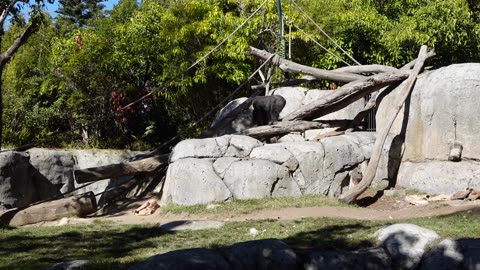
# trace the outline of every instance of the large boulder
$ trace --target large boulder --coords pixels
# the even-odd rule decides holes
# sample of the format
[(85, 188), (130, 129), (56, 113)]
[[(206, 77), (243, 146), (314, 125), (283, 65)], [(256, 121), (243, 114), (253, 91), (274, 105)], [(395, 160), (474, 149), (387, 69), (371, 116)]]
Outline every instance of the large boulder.
[(74, 189), (75, 183), (73, 175), (73, 171), (75, 166), (75, 160), (73, 155), (71, 152), (64, 150), (59, 150), (40, 148), (33, 148), (26, 151), (30, 157), (30, 162), (37, 171), (36, 177), (44, 177), (56, 187), (62, 193), (68, 192)]
[(26, 153), (15, 152), (4, 152), (0, 153), (0, 204), (6, 206), (7, 208), (16, 207), (23, 207), (37, 200), (38, 196), (35, 190), (34, 175), (35, 173), (33, 168), (29, 162), (29, 157)]
[(301, 194), (300, 190), (294, 181), (290, 178), (290, 174), (288, 168), (268, 160), (261, 159), (257, 160), (252, 159), (233, 162), (224, 174), (224, 181), (228, 188), (233, 194), (234, 198), (241, 199), (255, 199), (266, 198), (272, 196), (300, 196)]
[(383, 228), (376, 232), (377, 239), (390, 255), (394, 263), (396, 263), (402, 269), (416, 269), (420, 263), (424, 254), (433, 244), (439, 237), (437, 233), (431, 230), (412, 224), (396, 224)]
[(185, 205), (204, 204), (212, 202), (217, 202), (226, 201), (232, 198), (232, 194), (219, 176), (215, 172), (213, 168), (212, 160), (206, 159), (198, 159), (190, 158), (188, 159), (182, 159), (170, 165), (167, 171), (165, 184), (161, 201), (161, 205), (172, 203)]
[[(362, 98), (350, 104), (346, 107), (342, 109), (319, 118), (317, 119), (326, 120), (347, 120), (345, 119), (351, 120), (364, 108), (365, 104), (365, 99)], [(303, 101), (303, 105), (305, 105), (312, 102), (326, 97), (335, 92), (331, 90), (319, 90), (313, 89), (315, 90), (310, 90), (306, 92), (306, 95)]]
[(480, 269), (480, 239), (445, 239), (432, 249), (425, 257), (420, 269), (423, 270), (476, 270)]
[[(244, 130), (253, 126), (252, 121), (252, 116), (253, 108), (251, 105), (249, 108), (241, 112), (234, 120), (230, 122), (224, 127), (217, 132), (216, 136), (221, 136), (227, 134), (231, 134), (238, 133)], [(215, 126), (223, 119), (232, 111), (248, 99), (246, 97), (242, 97), (231, 101), (223, 108), (222, 108), (214, 121), (211, 126)]]
[(464, 190), (468, 187), (476, 188), (480, 188), (480, 178), (476, 177), (480, 174), (480, 162), (476, 161), (463, 161), (458, 163), (446, 161), (435, 161), (415, 163), (417, 162), (402, 161), (398, 172), (397, 181), (397, 185), (410, 189), (414, 189), (431, 194), (451, 194), (458, 191)]
[[(480, 114), (480, 107), (476, 102), (480, 88), (480, 63), (467, 63), (452, 65), (435, 70), (427, 72), (419, 76), (411, 95), (406, 104), (407, 110), (403, 110), (396, 119), (391, 133), (398, 134), (405, 133), (405, 152), (402, 159), (418, 162), (430, 160), (447, 160), (450, 152), (450, 148), (456, 141), (463, 145), (462, 158), (480, 160), (480, 123), (475, 116)], [(383, 127), (392, 108), (399, 97), (400, 92), (395, 90), (385, 96), (381, 101), (376, 115), (377, 127)]]

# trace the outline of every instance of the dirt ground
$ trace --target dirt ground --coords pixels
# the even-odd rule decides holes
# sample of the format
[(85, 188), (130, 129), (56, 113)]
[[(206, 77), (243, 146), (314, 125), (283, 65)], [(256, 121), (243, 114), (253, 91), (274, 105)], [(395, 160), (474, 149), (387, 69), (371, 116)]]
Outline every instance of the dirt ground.
[(480, 213), (480, 201), (461, 201), (459, 200), (453, 201), (431, 202), (427, 205), (412, 205), (405, 201), (403, 196), (380, 196), (371, 192), (364, 195), (359, 199), (357, 203), (360, 207), (334, 207), (326, 206), (298, 208), (294, 207), (275, 209), (266, 209), (247, 214), (233, 216), (227, 213), (223, 214), (162, 214), (160, 210), (149, 216), (138, 216), (132, 211), (144, 203), (147, 199), (135, 201), (121, 207), (107, 214), (91, 218), (74, 220), (71, 220), (67, 223), (87, 223), (97, 219), (108, 221), (118, 224), (139, 224), (148, 223), (165, 224), (173, 221), (188, 220), (242, 221), (249, 220), (268, 219), (289, 220), (305, 218), (309, 217), (316, 218), (326, 217), (365, 220), (402, 220), (412, 218), (445, 215), (466, 211), (471, 211)]

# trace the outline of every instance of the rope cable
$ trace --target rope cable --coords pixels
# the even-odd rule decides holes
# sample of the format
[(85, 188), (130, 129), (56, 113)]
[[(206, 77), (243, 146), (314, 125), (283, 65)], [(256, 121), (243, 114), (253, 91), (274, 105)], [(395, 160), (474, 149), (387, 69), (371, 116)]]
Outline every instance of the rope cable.
[(336, 58), (345, 64), (349, 66), (351, 66), (349, 63), (344, 60), (339, 56), (336, 54), (332, 52), (328, 49), (322, 45), (317, 41), (310, 35), (296, 25), (292, 23), (293, 26), (303, 34), (306, 36), (313, 42), (328, 53)]
[(241, 24), (231, 33), (223, 40), (209, 52), (199, 59), (189, 67), (185, 70), (185, 72), (189, 70), (195, 66), (200, 62), (202, 61), (215, 51), (228, 40), (232, 36), (246, 24), (252, 17), (258, 13), (263, 6), (269, 1), (267, 0), (265, 0), (246, 20)]
[(310, 17), (294, 0), (290, 0), (299, 11), (316, 26), (318, 30), (322, 33), (333, 43), (346, 55), (353, 61), (358, 65), (362, 65), (347, 52), (332, 38)]
[(274, 54), (263, 63), (248, 77), (246, 81), (245, 81), (233, 91), (225, 98), (221, 101), (212, 109), (208, 112), (201, 118), (191, 125), (185, 129), (179, 132), (178, 134), (154, 149), (150, 151), (149, 152), (146, 156), (148, 156), (152, 155), (157, 152), (161, 149), (167, 146), (179, 137), (196, 126), (203, 121), (214, 112), (225, 102), (230, 99), (239, 91), (251, 81), (255, 75), (256, 74), (268, 63), (277, 55)]

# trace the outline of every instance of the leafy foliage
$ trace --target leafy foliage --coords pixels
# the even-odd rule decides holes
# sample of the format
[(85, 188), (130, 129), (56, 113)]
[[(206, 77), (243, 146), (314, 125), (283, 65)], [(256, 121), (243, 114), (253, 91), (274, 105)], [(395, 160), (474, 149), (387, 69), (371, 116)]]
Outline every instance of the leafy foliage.
[[(5, 136), (8, 143), (15, 145), (34, 141), (49, 146), (88, 144), (97, 147), (126, 147), (145, 148), (160, 144), (182, 131), (200, 118), (247, 78), (260, 63), (245, 54), (250, 45), (270, 51), (279, 51), (278, 19), (275, 1), (269, 1), (241, 28), (237, 29), (264, 1), (211, 0), (163, 1), (145, 0), (139, 5), (135, 0), (123, 0), (104, 16), (99, 0), (83, 0), (78, 6), (69, 0), (65, 0), (59, 12), (62, 16), (47, 22), (12, 61), (4, 73), (3, 85), (6, 91)], [(334, 44), (339, 45), (355, 59), (363, 64), (379, 63), (399, 67), (415, 58), (419, 47), (424, 44), (436, 49), (437, 57), (430, 63), (437, 67), (453, 63), (479, 61), (480, 6), (476, 1), (458, 0), (397, 0), (393, 1), (373, 0), (323, 0), (315, 1), (283, 1), (287, 37), (292, 39), (292, 60), (304, 64), (329, 69), (355, 63)], [(22, 29), (21, 18), (5, 34), (4, 41), (11, 41)], [(185, 133), (183, 137), (193, 136), (208, 124), (210, 118), (195, 130)], [(342, 60), (320, 48), (317, 42), (342, 58)], [(334, 39), (335, 43), (320, 32), (319, 26)], [(249, 95), (247, 88), (241, 95)]]

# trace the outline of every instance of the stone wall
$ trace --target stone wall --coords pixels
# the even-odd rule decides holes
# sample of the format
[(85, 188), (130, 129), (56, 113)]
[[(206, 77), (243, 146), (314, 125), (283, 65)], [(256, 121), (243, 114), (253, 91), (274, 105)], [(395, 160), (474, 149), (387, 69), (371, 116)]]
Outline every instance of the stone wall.
[(339, 195), (348, 184), (350, 179), (350, 171), (364, 163), (370, 158), (371, 148), (375, 139), (375, 133), (365, 132), (356, 132), (340, 136), (327, 138), (317, 142), (284, 142), (265, 145), (259, 141), (247, 136), (229, 135), (213, 138), (185, 140), (176, 145), (172, 152), (161, 201), (163, 205), (170, 203), (189, 205), (231, 200), (232, 198), (245, 199), (264, 198), (282, 196), (300, 196), (306, 194), (322, 194), (332, 196)]
[[(73, 174), (74, 169), (81, 169), (122, 162), (127, 158), (134, 156), (135, 152), (124, 150), (76, 150), (70, 151), (59, 149), (52, 149), (34, 148), (24, 152), (6, 152), (0, 153), (0, 204), (9, 207), (22, 207), (37, 201), (48, 199), (59, 194), (72, 191), (79, 186), (75, 181)], [(121, 183), (122, 179), (108, 179), (96, 182), (84, 188), (74, 191), (73, 194), (81, 194), (92, 190), (95, 194), (100, 193), (113, 184)]]

